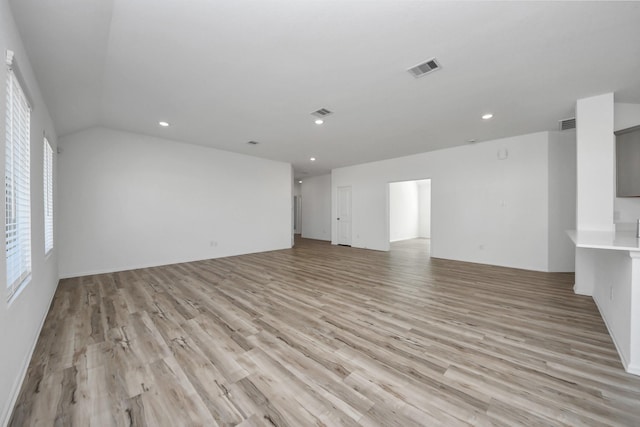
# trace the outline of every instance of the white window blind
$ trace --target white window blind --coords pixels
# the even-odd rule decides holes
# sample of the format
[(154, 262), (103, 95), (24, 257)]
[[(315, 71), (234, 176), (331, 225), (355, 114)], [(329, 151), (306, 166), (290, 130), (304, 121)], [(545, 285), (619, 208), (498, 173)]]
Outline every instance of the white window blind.
[(45, 136), (44, 141), (43, 171), (44, 197), (44, 217), (45, 253), (48, 253), (53, 247), (54, 242), (53, 241), (53, 151), (51, 146)]
[(9, 298), (30, 278), (31, 268), (31, 227), (30, 204), (30, 108), (25, 95), (14, 72), (9, 68), (7, 75), (6, 123), (5, 182), (6, 214), (5, 221), (7, 282)]

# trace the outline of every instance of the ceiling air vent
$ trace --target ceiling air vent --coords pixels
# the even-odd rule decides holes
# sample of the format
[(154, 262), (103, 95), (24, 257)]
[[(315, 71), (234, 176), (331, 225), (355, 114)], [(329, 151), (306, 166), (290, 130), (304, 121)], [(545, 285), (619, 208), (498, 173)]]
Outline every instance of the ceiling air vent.
[(559, 124), (560, 130), (566, 130), (575, 129), (576, 127), (576, 118), (574, 117), (575, 118), (570, 118), (564, 119), (559, 121)]
[(313, 116), (321, 118), (325, 117), (333, 113), (333, 112), (325, 108), (322, 108), (318, 110), (311, 113)]
[(410, 73), (416, 78), (421, 77), (427, 74), (440, 69), (441, 67), (439, 63), (437, 62), (436, 58), (432, 58), (407, 70)]
[(253, 145), (257, 145), (260, 143), (257, 141), (252, 140), (247, 142), (249, 143), (247, 144)]

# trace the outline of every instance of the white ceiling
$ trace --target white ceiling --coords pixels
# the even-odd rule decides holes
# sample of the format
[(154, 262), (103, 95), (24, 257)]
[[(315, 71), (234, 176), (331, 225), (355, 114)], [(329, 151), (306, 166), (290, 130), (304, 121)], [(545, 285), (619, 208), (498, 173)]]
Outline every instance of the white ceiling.
[[(617, 102), (640, 103), (640, 2), (484, 2), (257, 0), (11, 0), (12, 9), (59, 136), (98, 125), (204, 145), (293, 163), (297, 177), (328, 172), (332, 168), (465, 144), (468, 139), (486, 140), (558, 128), (557, 120), (573, 116), (576, 99), (613, 91)], [(441, 62), (442, 69), (417, 80), (405, 70), (434, 56)], [(336, 112), (320, 126), (314, 124), (310, 112), (324, 107)], [(496, 115), (490, 122), (479, 119), (487, 111)], [(159, 119), (172, 123), (168, 129), (157, 126)], [(249, 139), (261, 142), (256, 146), (246, 144)]]

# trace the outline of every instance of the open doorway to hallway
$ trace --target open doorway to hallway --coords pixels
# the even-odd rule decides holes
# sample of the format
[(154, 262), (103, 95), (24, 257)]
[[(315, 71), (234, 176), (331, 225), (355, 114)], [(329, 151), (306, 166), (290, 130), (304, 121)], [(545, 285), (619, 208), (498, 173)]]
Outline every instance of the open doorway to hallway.
[(430, 243), (431, 233), (431, 179), (406, 181), (389, 183), (389, 240), (394, 246), (403, 246), (398, 243), (416, 239), (425, 239), (429, 241), (420, 242), (421, 246)]

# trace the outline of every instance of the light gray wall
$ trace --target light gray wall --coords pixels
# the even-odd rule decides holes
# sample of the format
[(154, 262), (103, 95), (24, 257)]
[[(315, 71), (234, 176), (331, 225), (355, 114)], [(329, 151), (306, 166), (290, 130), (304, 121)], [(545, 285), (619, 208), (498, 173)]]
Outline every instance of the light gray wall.
[(301, 185), (302, 203), (302, 237), (306, 238), (322, 240), (331, 240), (331, 175), (323, 175), (304, 179)]
[[(382, 250), (389, 250), (388, 182), (431, 178), (432, 256), (437, 257), (543, 271), (549, 268), (548, 216), (549, 176), (548, 161), (549, 133), (541, 132), (382, 161), (335, 169), (332, 173), (333, 220), (335, 216), (337, 187), (352, 186), (352, 246)], [(499, 153), (508, 154), (502, 161), (499, 157)], [(336, 243), (336, 235), (334, 231), (332, 242)]]
[(580, 99), (576, 103), (577, 177), (576, 218), (576, 226), (577, 230), (614, 231), (615, 168), (614, 107), (614, 97), (613, 92), (601, 95)]
[[(6, 89), (7, 69), (4, 65), (5, 50), (9, 49), (13, 51), (32, 102), (31, 125), (31, 207), (32, 273), (30, 282), (9, 304), (7, 300), (6, 279), (1, 281), (6, 284), (0, 287), (0, 341), (2, 349), (0, 353), (0, 425), (6, 425), (22, 382), (43, 322), (58, 283), (58, 233), (54, 228), (54, 250), (45, 258), (44, 244), (43, 167), (43, 132), (45, 132), (55, 151), (57, 146), (56, 135), (47, 108), (44, 103), (17, 30), (7, 1), (0, 2), (0, 52), (3, 64), (0, 68), (0, 138), (5, 139), (4, 133), (6, 116)], [(0, 176), (4, 177), (5, 163), (3, 149), (1, 153)], [(1, 220), (4, 224), (5, 199), (1, 198), (0, 214)], [(0, 262), (0, 277), (6, 278), (6, 262)], [(56, 166), (54, 156), (54, 198), (57, 196)], [(59, 219), (57, 202), (54, 200), (54, 220)], [(5, 241), (1, 238), (0, 251), (5, 254)]]
[(98, 128), (64, 137), (60, 142), (63, 152), (59, 157), (60, 173), (60, 277), (67, 277), (145, 267), (279, 249), (291, 247), (293, 178), (290, 164), (141, 135)]
[(565, 131), (563, 132), (549, 132), (549, 209), (548, 213), (549, 221), (549, 271), (562, 272), (572, 272), (575, 268), (575, 246), (565, 231), (576, 229), (576, 131)]
[(417, 182), (418, 188), (418, 222), (419, 220), (418, 229), (418, 237), (425, 238), (431, 238), (431, 180), (421, 180)]

